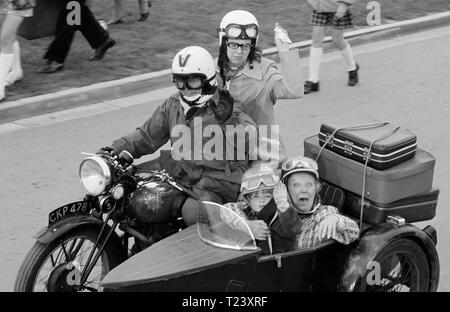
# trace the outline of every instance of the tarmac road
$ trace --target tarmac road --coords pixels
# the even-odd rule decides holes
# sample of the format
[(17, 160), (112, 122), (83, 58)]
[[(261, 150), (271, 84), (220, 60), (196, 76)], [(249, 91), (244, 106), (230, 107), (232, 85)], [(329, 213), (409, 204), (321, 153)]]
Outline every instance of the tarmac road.
[[(317, 133), (322, 122), (337, 122), (355, 125), (375, 120), (386, 120), (410, 129), (417, 134), (420, 147), (433, 154), (437, 160), (435, 171), (434, 183), (441, 191), (436, 219), (418, 225), (423, 228), (426, 223), (435, 226), (438, 232), (438, 249), (441, 265), (439, 291), (450, 291), (450, 209), (449, 180), (450, 170), (450, 78), (450, 26), (417, 34), (357, 47), (355, 51), (356, 58), (361, 67), (361, 83), (356, 87), (347, 87), (345, 69), (339, 54), (333, 53), (327, 56), (322, 68), (321, 92), (309, 95), (300, 100), (280, 101), (276, 107), (277, 115), (290, 155), (303, 153), (303, 138)], [(61, 113), (0, 126), (0, 173), (0, 192), (2, 217), (0, 221), (0, 291), (11, 291), (20, 264), (33, 243), (32, 235), (46, 224), (48, 213), (59, 206), (82, 198), (83, 191), (78, 181), (78, 165), (83, 158), (81, 151), (94, 152), (100, 147), (108, 145), (116, 138), (131, 131), (148, 117), (161, 100), (154, 101), (147, 93), (120, 101), (125, 107), (98, 105), (91, 111), (87, 108), (69, 113)], [(133, 101), (144, 104), (131, 105)]]

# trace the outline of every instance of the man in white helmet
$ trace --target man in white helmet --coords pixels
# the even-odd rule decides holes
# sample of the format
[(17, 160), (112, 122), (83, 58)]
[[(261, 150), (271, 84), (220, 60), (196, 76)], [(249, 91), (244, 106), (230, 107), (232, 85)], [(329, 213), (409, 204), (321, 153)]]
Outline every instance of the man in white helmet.
[[(154, 153), (170, 139), (172, 147), (172, 156), (161, 152), (161, 157), (154, 161), (141, 164), (143, 170), (165, 169), (173, 176), (188, 184), (199, 196), (201, 200), (207, 200), (220, 203), (235, 201), (238, 195), (240, 182), (242, 174), (248, 167), (250, 157), (247, 148), (244, 159), (230, 158), (225, 156), (212, 159), (204, 156), (196, 159), (194, 144), (203, 147), (210, 138), (201, 138), (199, 143), (194, 137), (193, 144), (182, 151), (183, 155), (189, 154), (194, 157), (185, 157), (178, 161), (176, 147), (185, 136), (181, 136), (177, 129), (186, 130), (192, 133), (199, 130), (203, 133), (206, 128), (218, 127), (224, 131), (227, 126), (235, 126), (239, 125), (246, 129), (254, 127), (253, 121), (246, 114), (233, 110), (233, 100), (227, 91), (219, 91), (217, 86), (214, 60), (208, 51), (200, 47), (190, 46), (177, 53), (172, 64), (173, 82), (179, 91), (170, 97), (154, 111), (153, 115), (140, 127), (132, 133), (114, 141), (112, 145), (113, 152), (118, 155), (121, 151), (126, 150), (135, 158)], [(184, 204), (181, 212), (184, 220), (189, 225), (197, 222), (198, 204), (196, 200), (189, 198)], [(236, 150), (243, 146), (235, 146)], [(223, 153), (227, 152), (224, 147)]]

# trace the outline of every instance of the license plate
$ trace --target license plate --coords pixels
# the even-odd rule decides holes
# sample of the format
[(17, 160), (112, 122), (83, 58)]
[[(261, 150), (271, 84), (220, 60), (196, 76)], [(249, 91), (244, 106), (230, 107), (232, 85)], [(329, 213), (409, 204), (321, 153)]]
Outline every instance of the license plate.
[(49, 225), (52, 225), (58, 222), (63, 219), (73, 216), (80, 215), (88, 215), (91, 209), (91, 202), (89, 201), (81, 201), (79, 202), (74, 202), (58, 208), (49, 213)]

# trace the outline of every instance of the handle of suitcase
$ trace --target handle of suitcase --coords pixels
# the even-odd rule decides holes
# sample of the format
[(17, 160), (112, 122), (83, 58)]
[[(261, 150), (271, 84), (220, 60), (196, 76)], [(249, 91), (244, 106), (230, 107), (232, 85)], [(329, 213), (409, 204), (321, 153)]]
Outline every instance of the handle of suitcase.
[[(377, 142), (386, 138), (392, 135), (400, 129), (400, 127), (396, 127), (388, 132), (373, 140), (370, 143), (366, 159), (364, 164), (363, 177), (363, 181), (361, 199), (361, 204), (359, 225), (361, 228), (363, 220), (364, 204), (366, 184), (366, 176), (368, 164), (373, 146)], [(367, 129), (379, 127), (389, 124), (389, 122), (382, 122), (378, 123), (348, 127), (343, 127), (335, 129), (331, 135), (327, 139), (319, 151), (315, 160), (318, 161), (324, 148), (329, 144), (334, 137), (338, 131), (344, 130), (349, 131), (347, 130)], [(360, 233), (361, 236), (361, 230)]]

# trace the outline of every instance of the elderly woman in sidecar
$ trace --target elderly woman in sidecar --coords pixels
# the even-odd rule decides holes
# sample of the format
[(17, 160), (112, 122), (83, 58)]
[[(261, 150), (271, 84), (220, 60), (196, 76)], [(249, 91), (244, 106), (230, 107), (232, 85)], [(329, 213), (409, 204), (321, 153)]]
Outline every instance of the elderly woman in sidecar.
[(359, 235), (359, 228), (356, 222), (347, 217), (339, 214), (338, 209), (332, 206), (322, 204), (319, 194), (320, 184), (317, 162), (312, 159), (301, 156), (296, 156), (285, 160), (282, 165), (282, 171), (281, 180), (286, 185), (288, 192), (288, 203), (299, 213), (302, 224), (302, 229), (298, 239), (298, 248), (310, 248), (318, 245), (330, 239), (333, 239), (340, 243), (347, 245), (357, 239)]

